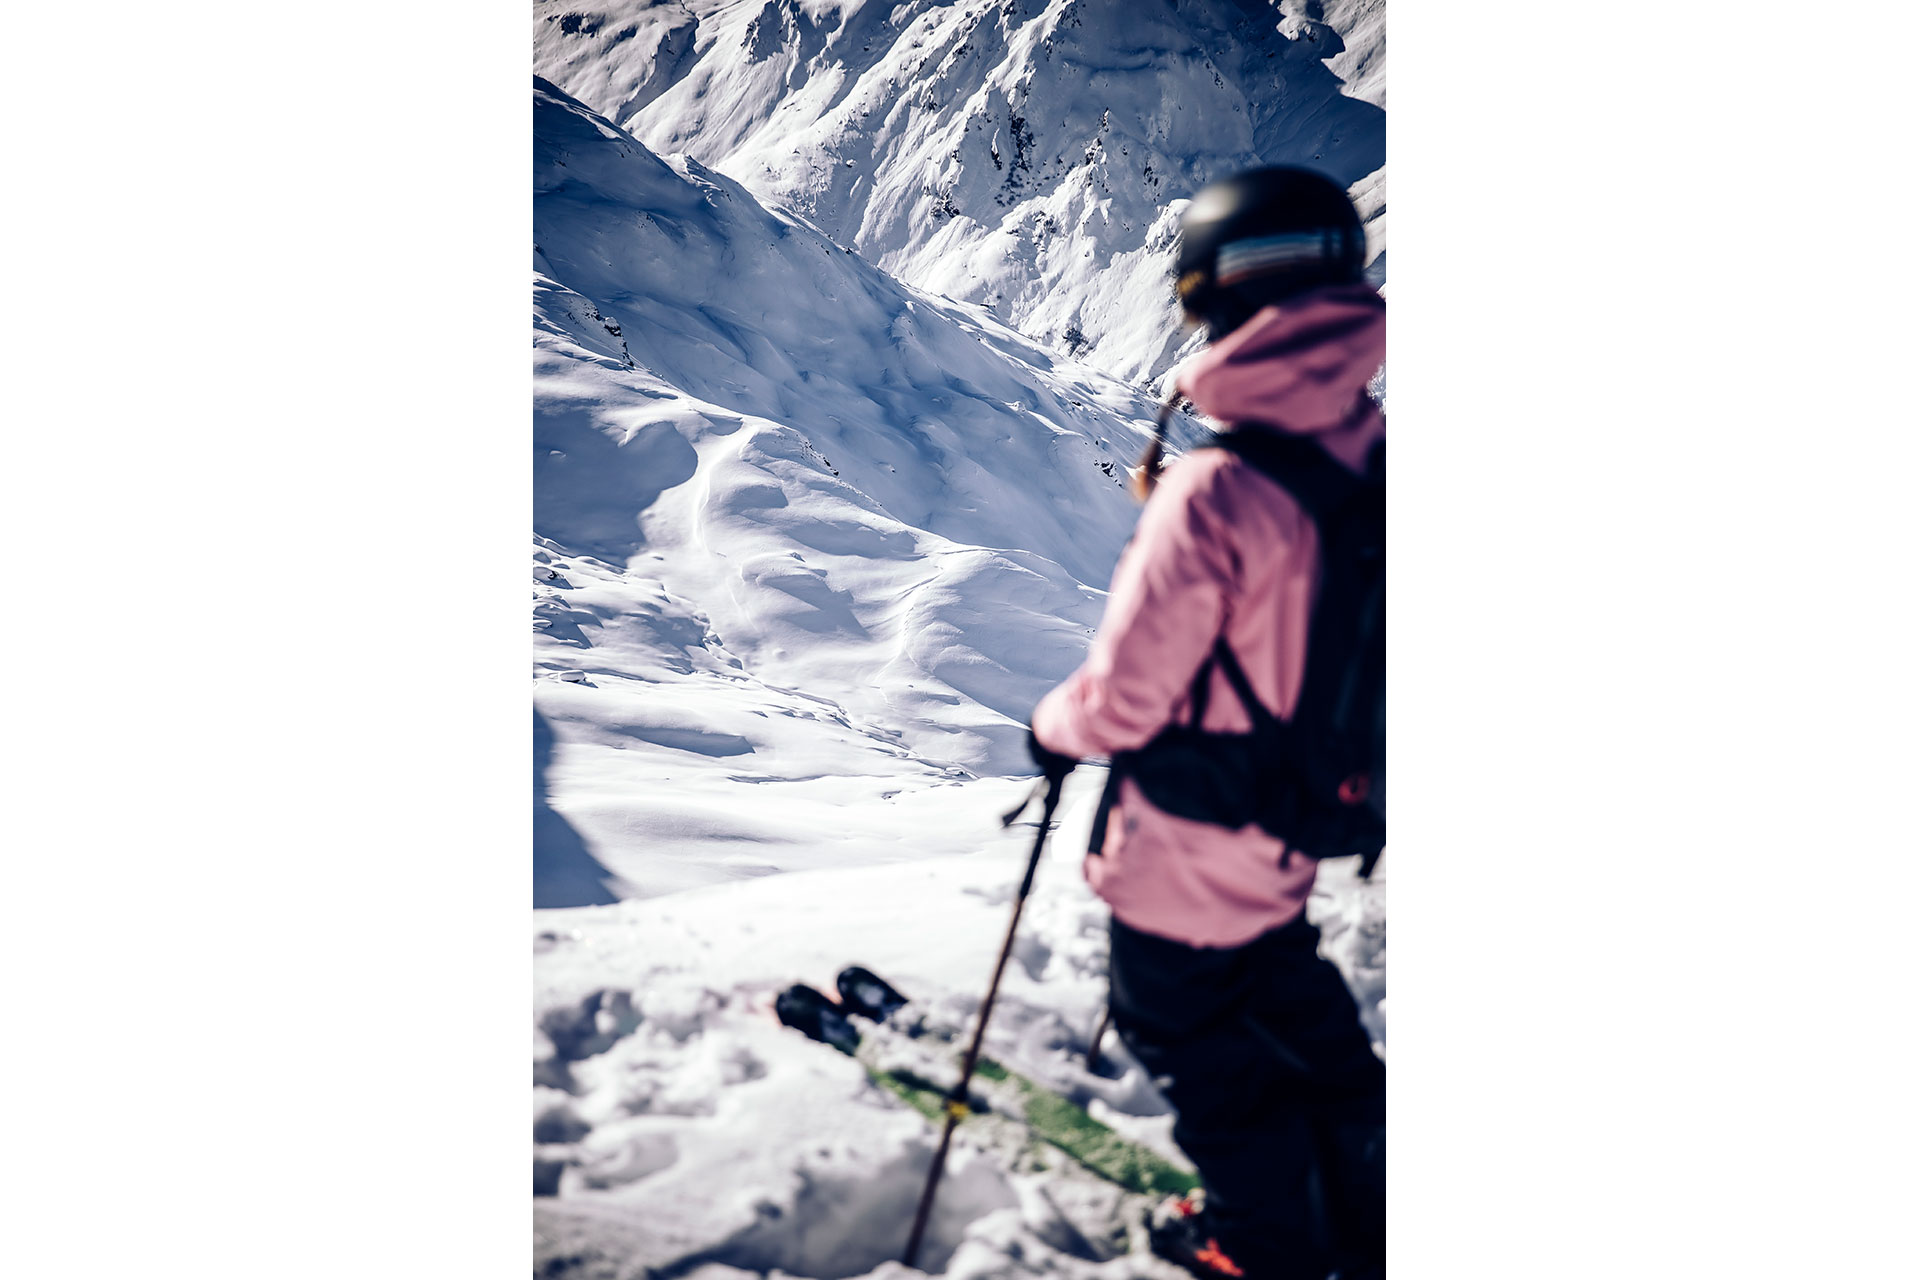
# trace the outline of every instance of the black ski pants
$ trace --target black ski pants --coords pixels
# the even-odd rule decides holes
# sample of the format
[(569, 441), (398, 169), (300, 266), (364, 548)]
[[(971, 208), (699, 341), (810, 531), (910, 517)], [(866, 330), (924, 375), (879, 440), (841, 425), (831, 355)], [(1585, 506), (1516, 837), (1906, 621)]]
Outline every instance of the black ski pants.
[(1304, 916), (1237, 948), (1195, 948), (1111, 922), (1113, 1023), (1135, 1058), (1157, 1079), (1178, 1114), (1172, 1135), (1202, 1175), (1220, 1246), (1254, 1280), (1323, 1280), (1337, 1268), (1342, 1280), (1384, 1277), (1385, 1070), (1359, 1021), (1357, 1007), (1339, 971), (1316, 953), (1320, 933)]

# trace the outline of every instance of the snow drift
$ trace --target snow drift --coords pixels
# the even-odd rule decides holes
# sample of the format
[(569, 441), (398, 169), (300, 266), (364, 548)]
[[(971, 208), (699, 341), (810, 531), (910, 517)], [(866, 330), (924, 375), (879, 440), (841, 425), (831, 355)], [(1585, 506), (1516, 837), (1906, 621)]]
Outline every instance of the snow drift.
[[(977, 1009), (1033, 830), (1000, 836), (980, 834), (977, 853), (885, 866), (818, 870), (589, 909), (541, 913), (535, 927), (534, 1249), (536, 1274), (593, 1277), (696, 1274), (711, 1280), (774, 1272), (832, 1280), (914, 1276), (898, 1262), (939, 1131), (869, 1078), (861, 1064), (776, 1023), (771, 1007), (776, 992), (796, 979), (827, 989), (846, 962), (865, 963), (920, 1001), (935, 1023), (963, 1029)], [(1083, 834), (1100, 779), (1075, 775), (1062, 827), (1044, 864), (989, 1028), (988, 1054), (1084, 1106), (1107, 1125), (1185, 1165), (1169, 1138), (1172, 1116), (1144, 1073), (1110, 1034), (1097, 1072), (1085, 1057), (1105, 996), (1106, 910), (1083, 885), (1070, 833)], [(1089, 1280), (1185, 1280), (1185, 1273), (1138, 1251), (1135, 1227), (1149, 1200), (1082, 1174), (1037, 1147), (984, 1144), (961, 1125), (920, 1264), (953, 1280), (1054, 1277)], [(1375, 1036), (1384, 1036), (1384, 888), (1329, 865), (1308, 909), (1325, 930), (1323, 949), (1346, 973)]]

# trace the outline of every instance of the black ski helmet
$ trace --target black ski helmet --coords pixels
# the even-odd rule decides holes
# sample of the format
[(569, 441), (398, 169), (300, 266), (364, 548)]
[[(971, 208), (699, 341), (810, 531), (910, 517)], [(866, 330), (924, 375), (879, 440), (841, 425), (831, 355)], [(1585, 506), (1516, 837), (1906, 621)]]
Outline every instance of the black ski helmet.
[(1209, 185), (1196, 194), (1180, 218), (1180, 242), (1175, 271), (1177, 296), (1188, 315), (1206, 325), (1210, 342), (1225, 337), (1261, 308), (1318, 286), (1361, 281), (1366, 258), (1365, 236), (1357, 213), (1342, 187), (1318, 172), (1297, 167), (1271, 167), (1247, 171)]

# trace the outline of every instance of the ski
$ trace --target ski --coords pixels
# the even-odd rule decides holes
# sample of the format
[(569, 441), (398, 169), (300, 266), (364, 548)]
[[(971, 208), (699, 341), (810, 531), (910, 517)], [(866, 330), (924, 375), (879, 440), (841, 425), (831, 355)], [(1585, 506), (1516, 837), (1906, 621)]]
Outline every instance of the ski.
[[(909, 999), (869, 970), (850, 965), (836, 979), (837, 999), (805, 984), (794, 984), (777, 997), (774, 1010), (782, 1023), (859, 1060), (875, 1082), (933, 1121), (944, 1118), (953, 1102), (950, 1042), (923, 1034), (922, 1026), (910, 1019)], [(1011, 1124), (1066, 1155), (1082, 1168), (1130, 1192), (1148, 1195), (1182, 1195), (1199, 1185), (1196, 1177), (1145, 1146), (1128, 1140), (1075, 1103), (984, 1055), (976, 1064), (974, 1085), (964, 1103), (967, 1120), (998, 1130)], [(1000, 1132), (996, 1146), (1018, 1138), (1018, 1134)], [(853, 1024), (856, 1018), (873, 1026), (870, 1034)]]

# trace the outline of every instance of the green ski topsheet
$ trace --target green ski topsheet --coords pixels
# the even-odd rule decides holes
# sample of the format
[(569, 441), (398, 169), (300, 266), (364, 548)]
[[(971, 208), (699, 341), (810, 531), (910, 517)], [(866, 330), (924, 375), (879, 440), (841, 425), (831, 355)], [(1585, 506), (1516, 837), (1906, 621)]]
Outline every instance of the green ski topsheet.
[[(977, 1087), (968, 1105), (983, 1116), (1007, 1115), (1022, 1122), (1034, 1138), (1052, 1145), (1093, 1173), (1131, 1192), (1153, 1195), (1182, 1194), (1195, 1188), (1199, 1179), (1148, 1148), (1128, 1140), (1069, 1100), (983, 1056), (976, 1065)], [(944, 1119), (947, 1089), (910, 1069), (881, 1067), (871, 1062), (863, 1062), (875, 1082), (936, 1123)]]

